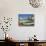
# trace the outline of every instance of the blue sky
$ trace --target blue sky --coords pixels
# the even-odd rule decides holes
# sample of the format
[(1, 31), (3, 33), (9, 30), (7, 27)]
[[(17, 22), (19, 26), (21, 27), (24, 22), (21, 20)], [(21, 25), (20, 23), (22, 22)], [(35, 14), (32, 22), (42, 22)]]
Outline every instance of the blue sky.
[(19, 18), (22, 19), (27, 19), (29, 17), (27, 16), (32, 16), (34, 14), (19, 14)]

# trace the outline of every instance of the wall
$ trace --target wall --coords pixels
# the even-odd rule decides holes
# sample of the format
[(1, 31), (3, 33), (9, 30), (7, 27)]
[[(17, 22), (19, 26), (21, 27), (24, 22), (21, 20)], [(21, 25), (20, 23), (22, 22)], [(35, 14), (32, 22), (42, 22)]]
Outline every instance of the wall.
[[(13, 37), (14, 39), (16, 39), (16, 40), (26, 40), (29, 39), (29, 37), (32, 37), (35, 34), (37, 35), (37, 39), (39, 39), (39, 40), (44, 40), (45, 39), (45, 34), (46, 34), (45, 32), (45, 15), (46, 15), (45, 11), (46, 12), (46, 8), (44, 8), (45, 6), (44, 7), (40, 7), (40, 8), (34, 8), (30, 6), (29, 1), (28, 0), (19, 0), (19, 1), (18, 0), (0, 0), (0, 17), (6, 16), (6, 17), (13, 17), (13, 22), (12, 22), (12, 25), (10, 31), (7, 32), (10, 34), (10, 37)], [(20, 27), (18, 26), (18, 14), (20, 14), (20, 13), (22, 14), (22, 13), (24, 14), (25, 13), (29, 14), (30, 13), (30, 14), (34, 14), (35, 17), (35, 26), (34, 27)], [(5, 34), (1, 30), (0, 35), (3, 35), (1, 33)], [(0, 36), (0, 39), (2, 39), (3, 38), (4, 39), (2, 36)], [(45, 34), (44, 33), (45, 33)]]

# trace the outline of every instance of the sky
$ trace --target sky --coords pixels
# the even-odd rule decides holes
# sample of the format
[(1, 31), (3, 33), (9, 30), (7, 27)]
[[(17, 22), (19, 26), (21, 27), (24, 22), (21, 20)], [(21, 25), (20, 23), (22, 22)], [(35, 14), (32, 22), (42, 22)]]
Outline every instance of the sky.
[(27, 16), (32, 16), (34, 14), (19, 14), (19, 19), (27, 19), (29, 17)]

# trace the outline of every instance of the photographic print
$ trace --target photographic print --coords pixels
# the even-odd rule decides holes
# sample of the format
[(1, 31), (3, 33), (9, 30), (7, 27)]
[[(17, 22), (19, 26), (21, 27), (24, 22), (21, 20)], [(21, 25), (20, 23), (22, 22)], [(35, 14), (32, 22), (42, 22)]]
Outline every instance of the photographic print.
[(18, 19), (19, 17), (18, 22), (19, 26), (34, 26), (34, 15), (32, 14), (19, 14)]

